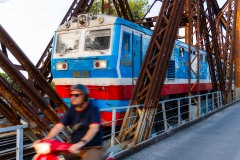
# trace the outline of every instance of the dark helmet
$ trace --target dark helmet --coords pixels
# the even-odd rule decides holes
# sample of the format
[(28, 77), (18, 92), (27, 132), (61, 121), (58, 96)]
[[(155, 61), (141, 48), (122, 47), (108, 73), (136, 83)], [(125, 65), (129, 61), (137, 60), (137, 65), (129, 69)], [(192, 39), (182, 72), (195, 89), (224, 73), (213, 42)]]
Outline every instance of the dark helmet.
[(78, 85), (74, 85), (70, 87), (70, 90), (78, 90), (82, 91), (85, 95), (85, 102), (88, 101), (89, 93), (89, 91), (87, 87), (81, 84), (76, 84)]

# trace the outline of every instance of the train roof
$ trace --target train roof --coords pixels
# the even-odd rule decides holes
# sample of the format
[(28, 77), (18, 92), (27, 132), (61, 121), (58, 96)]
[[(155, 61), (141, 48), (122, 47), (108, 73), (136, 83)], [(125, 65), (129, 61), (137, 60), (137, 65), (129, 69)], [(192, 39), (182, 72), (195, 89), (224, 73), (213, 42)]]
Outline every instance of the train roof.
[(79, 14), (77, 18), (73, 18), (69, 21), (64, 24), (59, 26), (56, 31), (65, 31), (77, 29), (86, 28), (96, 27), (110, 25), (118, 24), (120, 25), (124, 25), (131, 28), (135, 29), (149, 35), (152, 35), (152, 31), (151, 30), (132, 22), (124, 19), (120, 17), (106, 15), (104, 14), (93, 15), (91, 14)]
[[(184, 48), (188, 48), (188, 44), (185, 43), (181, 41), (177, 40), (175, 40), (175, 46), (179, 46)], [(199, 50), (199, 53), (203, 54), (207, 53), (203, 50)], [(195, 51), (196, 49), (192, 46), (191, 45), (191, 50)]]
[[(98, 27), (100, 26), (115, 25), (113, 24), (123, 25), (137, 30), (141, 32), (151, 36), (152, 34), (152, 30), (149, 29), (132, 22), (124, 19), (120, 17), (113, 16), (102, 14), (95, 15), (89, 14), (79, 14), (77, 18), (73, 18), (69, 21), (64, 24), (59, 26), (56, 31), (58, 32), (61, 31), (66, 31), (84, 28)], [(188, 44), (185, 43), (178, 40), (176, 40), (175, 43), (176, 46), (185, 47), (183, 48), (188, 48)], [(201, 50), (200, 49), (200, 53), (205, 53), (205, 51)], [(191, 50), (195, 50), (195, 48), (191, 46)]]

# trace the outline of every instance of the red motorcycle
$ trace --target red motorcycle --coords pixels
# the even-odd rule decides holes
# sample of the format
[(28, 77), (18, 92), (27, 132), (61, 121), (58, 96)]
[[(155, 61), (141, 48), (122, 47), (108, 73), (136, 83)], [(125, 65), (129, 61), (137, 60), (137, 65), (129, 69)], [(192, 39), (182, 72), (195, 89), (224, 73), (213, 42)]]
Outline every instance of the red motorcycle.
[[(68, 150), (68, 149), (72, 144), (64, 142), (61, 142), (57, 140), (42, 140), (38, 143), (33, 145), (36, 152), (36, 154), (33, 158), (33, 160), (63, 160), (65, 159), (63, 155), (59, 154), (62, 153), (70, 153)], [(103, 159), (110, 160), (114, 160), (114, 158), (111, 153), (108, 152), (104, 153), (102, 160)]]

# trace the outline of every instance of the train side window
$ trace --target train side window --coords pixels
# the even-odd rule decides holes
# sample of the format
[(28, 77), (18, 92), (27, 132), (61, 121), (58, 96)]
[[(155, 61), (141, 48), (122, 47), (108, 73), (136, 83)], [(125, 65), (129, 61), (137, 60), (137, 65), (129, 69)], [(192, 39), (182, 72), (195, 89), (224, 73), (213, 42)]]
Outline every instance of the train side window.
[(204, 57), (201, 53), (200, 56), (200, 62), (204, 62)]
[(128, 51), (129, 53), (130, 49), (130, 35), (129, 34), (125, 34), (124, 32), (123, 37), (123, 51)]
[(181, 58), (182, 57), (183, 59), (184, 55), (184, 48), (179, 48), (179, 53)]

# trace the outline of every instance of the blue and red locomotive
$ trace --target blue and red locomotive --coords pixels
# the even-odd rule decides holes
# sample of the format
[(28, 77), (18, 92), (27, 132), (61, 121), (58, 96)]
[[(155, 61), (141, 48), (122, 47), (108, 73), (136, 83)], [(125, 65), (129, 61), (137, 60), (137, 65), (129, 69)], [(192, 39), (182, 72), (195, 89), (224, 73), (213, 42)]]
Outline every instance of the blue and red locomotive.
[[(124, 106), (128, 105), (135, 84), (151, 38), (152, 31), (132, 22), (116, 17), (105, 15), (100, 15), (94, 16), (90, 14), (81, 14), (76, 18), (60, 26), (55, 33), (51, 65), (53, 80), (55, 84), (57, 93), (61, 96), (68, 105), (69, 103), (69, 86), (80, 83), (86, 85), (90, 90), (90, 95), (91, 103), (96, 104), (101, 109), (120, 106)], [(188, 45), (176, 40), (168, 70), (165, 83), (163, 87), (162, 95), (169, 95), (187, 93), (189, 89), (188, 78)], [(200, 90), (211, 90), (211, 86), (210, 75), (206, 59), (206, 55), (204, 51), (200, 51)], [(101, 112), (102, 120), (109, 121), (112, 117), (111, 112)], [(197, 62), (193, 62), (192, 66), (193, 70), (197, 70)], [(116, 113), (118, 118), (123, 116), (124, 111)], [(196, 80), (192, 74), (192, 84)], [(194, 50), (190, 53), (194, 56)]]

